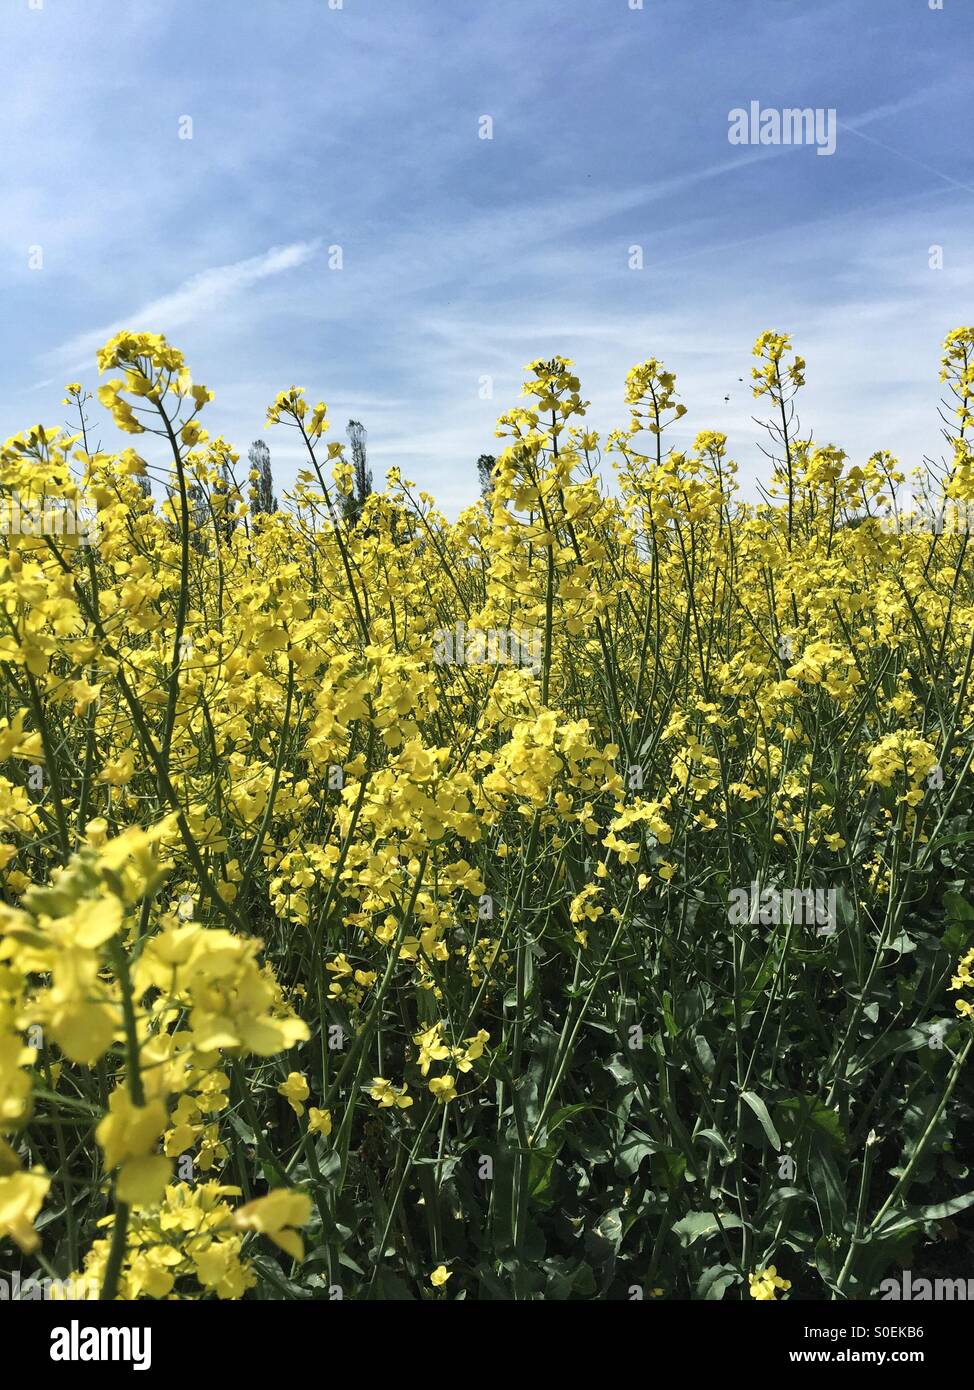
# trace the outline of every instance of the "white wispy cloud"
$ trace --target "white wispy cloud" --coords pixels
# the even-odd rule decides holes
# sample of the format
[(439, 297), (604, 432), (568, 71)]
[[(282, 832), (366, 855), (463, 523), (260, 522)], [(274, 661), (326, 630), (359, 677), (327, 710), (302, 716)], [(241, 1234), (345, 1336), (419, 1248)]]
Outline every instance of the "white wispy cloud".
[(94, 352), (116, 333), (126, 328), (170, 333), (209, 314), (218, 307), (258, 282), (294, 269), (311, 260), (321, 245), (320, 239), (271, 248), (263, 254), (228, 264), (209, 268), (190, 277), (174, 290), (145, 304), (122, 319), (75, 336), (44, 355), (43, 361), (70, 370), (89, 365)]
[[(518, 398), (524, 362), (558, 352), (576, 358), (594, 429), (619, 426), (626, 370), (653, 354), (675, 371), (690, 413), (680, 447), (703, 425), (728, 431), (743, 480), (765, 475), (748, 378), (750, 343), (763, 327), (788, 331), (810, 364), (801, 406), (806, 428), (847, 448), (858, 462), (879, 446), (915, 461), (937, 444), (937, 365), (943, 333), (963, 316), (974, 284), (963, 62), (974, 20), (955, 4), (943, 16), (883, 0), (768, 6), (767, 0), (694, 0), (703, 22), (688, 30), (683, 4), (603, 5), (563, 0), (553, 27), (548, 0), (499, 0), (446, 18), (439, 0), (412, 0), (392, 25), (354, 4), (334, 12), (317, 0), (290, 0), (284, 27), (266, 7), (188, 0), (120, 10), (114, 0), (86, 0), (93, 21), (83, 29), (53, 0), (40, 12), (14, 5), (4, 30), (11, 80), (0, 94), (5, 198), (0, 211), (0, 436), (58, 413), (54, 388), (73, 378), (92, 384), (94, 350), (119, 327), (167, 332), (215, 392), (206, 427), (243, 447), (264, 430), (266, 402), (293, 380), (330, 403), (334, 439), (351, 416), (366, 423), (376, 479), (393, 462), (453, 509), (476, 492), (476, 456), (497, 449), (493, 419)], [(815, 160), (801, 147), (730, 147), (727, 114), (757, 96), (764, 106), (836, 108), (840, 134), (834, 159)], [(283, 431), (268, 435), (279, 488), (289, 487), (302, 454)], [(328, 81), (295, 82), (309, 50), (328, 53)], [(119, 102), (145, 114), (126, 123), (105, 102), (100, 74), (109, 74)], [(196, 37), (177, 66), (167, 60), (191, 19)], [(342, 274), (330, 274), (323, 248), (334, 242), (345, 250)], [(194, 140), (176, 138), (182, 112), (194, 115)], [(478, 139), (480, 113), (493, 114), (494, 140)], [(629, 270), (631, 245), (644, 247), (644, 273)], [(27, 265), (31, 246), (43, 246), (44, 274)], [(65, 89), (65, 66), (94, 76)], [(942, 271), (930, 267), (930, 247), (943, 247)], [(862, 68), (862, 42), (882, 60)]]

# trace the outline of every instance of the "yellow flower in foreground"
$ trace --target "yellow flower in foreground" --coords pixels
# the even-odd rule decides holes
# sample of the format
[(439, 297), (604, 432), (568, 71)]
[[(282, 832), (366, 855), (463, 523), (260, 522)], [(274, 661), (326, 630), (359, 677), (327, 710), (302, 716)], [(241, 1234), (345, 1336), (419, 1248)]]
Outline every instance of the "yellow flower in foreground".
[(98, 775), (98, 780), (114, 787), (123, 787), (131, 780), (134, 774), (136, 765), (136, 755), (134, 749), (126, 748), (115, 759), (106, 761)]
[(28, 1172), (19, 1172), (0, 1178), (0, 1239), (10, 1236), (25, 1254), (36, 1249), (41, 1241), (33, 1229), (33, 1222), (39, 1211), (50, 1186), (50, 1180), (41, 1169), (35, 1168)]
[(418, 1061), (422, 1075), (427, 1076), (432, 1061), (445, 1060), (450, 1054), (450, 1050), (443, 1041), (441, 1036), (442, 1024), (437, 1022), (429, 1029), (414, 1035), (413, 1041), (420, 1048)]
[(308, 1126), (309, 1132), (318, 1133), (325, 1137), (331, 1135), (333, 1124), (330, 1110), (322, 1110), (312, 1106), (308, 1112)]
[(451, 1272), (447, 1270), (445, 1266), (441, 1264), (435, 1269), (431, 1273), (429, 1277), (431, 1285), (437, 1288), (444, 1286), (449, 1278), (452, 1277)]
[(394, 1106), (401, 1108), (407, 1108), (413, 1104), (413, 1098), (407, 1095), (408, 1086), (404, 1083), (401, 1088), (395, 1086), (388, 1080), (381, 1077), (374, 1077), (372, 1086), (369, 1090), (369, 1096), (383, 1108), (390, 1108)]
[(117, 1199), (130, 1204), (151, 1205), (160, 1200), (172, 1173), (172, 1164), (168, 1157), (152, 1152), (168, 1124), (166, 1108), (161, 1099), (155, 1099), (143, 1106), (134, 1105), (126, 1088), (120, 1086), (110, 1096), (108, 1113), (97, 1126), (96, 1138), (103, 1151), (106, 1169), (118, 1168)]
[(297, 1260), (304, 1259), (304, 1245), (297, 1228), (306, 1225), (311, 1215), (311, 1198), (305, 1193), (291, 1188), (279, 1188), (246, 1204), (235, 1212), (233, 1222), (236, 1229), (264, 1234), (280, 1248)]
[(974, 949), (965, 955), (958, 963), (957, 972), (952, 979), (950, 990), (959, 990), (965, 988), (974, 988), (974, 973), (972, 969), (974, 965)]
[(291, 1072), (285, 1081), (277, 1087), (278, 1094), (284, 1096), (295, 1113), (299, 1117), (304, 1114), (304, 1106), (302, 1102), (307, 1099), (310, 1093), (308, 1083), (302, 1074), (297, 1072)]
[[(950, 991), (957, 991), (967, 988), (974, 988), (974, 950), (970, 950), (958, 963), (957, 973), (953, 976), (950, 987)], [(974, 1019), (974, 1005), (968, 999), (958, 999), (955, 1003), (956, 1008), (962, 1017)]]
[(455, 1078), (448, 1073), (440, 1077), (431, 1078), (428, 1084), (430, 1092), (434, 1095), (438, 1103), (444, 1104), (456, 1098)]
[(787, 1291), (791, 1286), (791, 1281), (780, 1278), (777, 1274), (776, 1267), (772, 1265), (756, 1273), (748, 1275), (751, 1297), (759, 1301), (774, 1301), (776, 1297), (776, 1290)]
[(465, 1051), (455, 1050), (455, 1054), (460, 1053), (456, 1060), (458, 1070), (465, 1073), (471, 1070), (472, 1063), (480, 1059), (483, 1055), (485, 1044), (489, 1041), (490, 1033), (482, 1029), (474, 1035), (465, 1039), (467, 1046)]

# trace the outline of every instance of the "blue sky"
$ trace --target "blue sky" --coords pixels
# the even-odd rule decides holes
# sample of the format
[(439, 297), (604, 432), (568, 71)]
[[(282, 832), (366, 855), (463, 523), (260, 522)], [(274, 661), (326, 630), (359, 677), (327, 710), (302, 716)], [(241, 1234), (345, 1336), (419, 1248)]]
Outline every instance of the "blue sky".
[[(526, 361), (560, 352), (575, 359), (596, 429), (627, 424), (622, 385), (629, 366), (655, 354), (675, 371), (688, 412), (679, 444), (703, 427), (726, 430), (745, 480), (763, 469), (748, 383), (751, 343), (765, 327), (790, 333), (809, 363), (801, 423), (820, 440), (839, 443), (857, 460), (886, 447), (911, 466), (938, 449), (938, 346), (949, 328), (972, 321), (974, 161), (969, 144), (973, 0), (804, 0), (644, 0), (641, 11), (625, 0), (342, 0), (165, 0), (0, 0), (4, 73), (0, 159), (0, 431), (6, 436), (35, 422), (59, 423), (63, 382), (98, 383), (93, 351), (117, 327), (165, 331), (216, 396), (205, 422), (240, 447), (266, 436), (281, 488), (299, 465), (291, 435), (264, 427), (264, 409), (279, 388), (295, 382), (329, 403), (335, 438), (351, 415), (366, 423), (376, 477), (394, 463), (452, 513), (475, 497), (477, 454), (495, 451), (494, 419), (517, 399)], [(807, 146), (731, 146), (728, 113), (755, 100), (765, 107), (835, 108), (838, 146), (830, 158)], [(642, 246), (644, 269), (629, 269), (630, 246)], [(930, 247), (943, 247), (943, 269), (930, 269)], [(483, 115), (493, 119), (493, 140), (478, 138)], [(328, 267), (331, 246), (342, 247), (342, 269)], [(191, 116), (193, 139), (179, 139), (181, 117)], [(31, 247), (42, 248), (42, 269), (30, 269)]]

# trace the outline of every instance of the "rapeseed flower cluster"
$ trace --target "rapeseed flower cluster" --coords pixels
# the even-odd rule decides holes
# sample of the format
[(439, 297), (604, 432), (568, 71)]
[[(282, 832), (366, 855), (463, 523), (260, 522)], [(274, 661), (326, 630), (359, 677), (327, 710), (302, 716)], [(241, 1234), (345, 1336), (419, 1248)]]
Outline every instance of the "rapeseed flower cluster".
[[(725, 434), (686, 428), (675, 376), (655, 357), (633, 368), (624, 384), (629, 427), (598, 437), (573, 363), (560, 357), (530, 363), (523, 402), (501, 416), (490, 494), (450, 522), (395, 469), (350, 520), (351, 466), (300, 386), (280, 391), (266, 415), (304, 454), (276, 513), (256, 508), (257, 478), (236, 480), (237, 452), (203, 424), (212, 395), (163, 336), (123, 331), (99, 352), (97, 401), (133, 446), (94, 448), (93, 396), (71, 383), (68, 427), (32, 426), (0, 448), (0, 498), (94, 507), (96, 530), (4, 534), (0, 559), (0, 1241), (96, 1280), (109, 1299), (324, 1295), (346, 1283), (365, 1296), (583, 1297), (639, 1285), (771, 1300), (792, 1286), (768, 1262), (778, 1244), (794, 1252), (793, 1280), (819, 1292), (859, 1290), (859, 1256), (894, 1204), (909, 1229), (908, 1188), (921, 1179), (953, 1192), (948, 1121), (924, 1129), (923, 1087), (961, 1107), (974, 1008), (961, 996), (943, 1047), (921, 1068), (914, 1043), (952, 990), (973, 989), (968, 910), (974, 743), (974, 584), (966, 537), (888, 524), (904, 472), (886, 452), (855, 463), (832, 443), (800, 437), (793, 405), (808, 370), (785, 334), (763, 333), (754, 349), (753, 394), (770, 412), (773, 478), (759, 503), (744, 500)], [(943, 494), (973, 497), (974, 328), (950, 333), (941, 364), (954, 414)], [(810, 924), (731, 923), (727, 894), (752, 884), (833, 888), (841, 928), (824, 939)], [(538, 633), (539, 663), (439, 661), (437, 635), (462, 622), (468, 631)], [(859, 1101), (881, 1071), (887, 1111), (881, 1162), (866, 1161)], [(783, 1140), (800, 1159), (784, 1191), (774, 1175)], [(847, 1190), (856, 1228), (822, 1188)]]

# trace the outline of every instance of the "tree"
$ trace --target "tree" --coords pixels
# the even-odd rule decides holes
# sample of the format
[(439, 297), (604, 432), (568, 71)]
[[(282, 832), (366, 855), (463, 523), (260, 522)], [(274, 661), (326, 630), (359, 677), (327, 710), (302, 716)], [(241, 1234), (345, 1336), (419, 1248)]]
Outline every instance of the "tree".
[(352, 456), (352, 492), (342, 500), (342, 509), (345, 520), (350, 527), (356, 525), (362, 514), (366, 501), (372, 490), (372, 474), (367, 462), (367, 431), (360, 421), (349, 420), (347, 430)]
[(237, 456), (224, 456), (220, 465), (214, 490), (219, 502), (219, 531), (224, 541), (229, 543), (237, 524), (232, 511), (231, 497), (239, 497), (236, 479), (233, 472), (231, 458), (236, 462)]
[(270, 455), (268, 447), (263, 440), (256, 440), (247, 452), (252, 472), (258, 475), (253, 479), (254, 497), (251, 508), (254, 515), (261, 514), (270, 515), (278, 510), (277, 500), (274, 494)]
[(209, 515), (204, 488), (198, 482), (190, 482), (187, 487), (187, 498), (190, 510), (190, 536), (193, 547), (201, 553), (208, 549), (208, 527)]
[(482, 496), (487, 499), (493, 489), (493, 474), (496, 463), (496, 458), (488, 454), (481, 454), (477, 461), (477, 468)]

